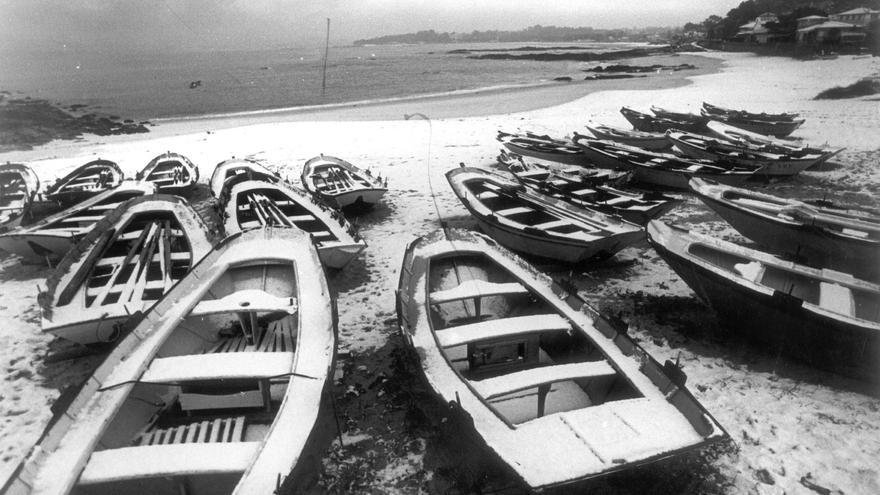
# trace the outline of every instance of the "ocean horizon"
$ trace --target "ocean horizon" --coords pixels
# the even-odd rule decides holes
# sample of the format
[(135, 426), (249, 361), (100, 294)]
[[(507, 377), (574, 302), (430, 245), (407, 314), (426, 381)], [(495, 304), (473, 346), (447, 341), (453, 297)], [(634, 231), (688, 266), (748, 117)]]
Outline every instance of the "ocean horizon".
[(10, 92), (14, 98), (27, 97), (47, 100), (61, 106), (86, 105), (85, 110), (139, 120), (168, 119), (264, 111), (365, 101), (372, 101), (540, 84), (561, 76), (567, 76), (595, 63), (563, 61), (489, 60), (468, 59), (466, 54), (449, 52), (456, 50), (502, 51), (525, 46), (577, 48), (596, 52), (620, 50), (645, 45), (641, 43), (531, 43), (517, 42), (398, 45), (331, 46), (327, 62), (326, 88), (322, 96), (323, 47), (291, 48), (248, 51), (209, 51), (162, 54), (134, 53), (129, 54), (85, 52), (63, 49), (56, 52), (0, 52), (0, 90)]

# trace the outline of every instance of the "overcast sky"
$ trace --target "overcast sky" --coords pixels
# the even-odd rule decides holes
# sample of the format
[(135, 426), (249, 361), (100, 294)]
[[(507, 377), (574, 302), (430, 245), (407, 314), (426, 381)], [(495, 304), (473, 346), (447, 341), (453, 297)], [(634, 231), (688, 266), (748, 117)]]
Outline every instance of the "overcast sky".
[(39, 0), (0, 0), (0, 47), (7, 49), (55, 49), (66, 45), (70, 48), (126, 50), (137, 48), (148, 50), (231, 49), (252, 49), (323, 44), (327, 17), (331, 18), (331, 44), (347, 44), (356, 39), (431, 29), (444, 32), (470, 32), (476, 30), (516, 30), (533, 25), (610, 28), (656, 26), (679, 26), (689, 21), (698, 22), (713, 14), (723, 15), (743, 0), (470, 0)]

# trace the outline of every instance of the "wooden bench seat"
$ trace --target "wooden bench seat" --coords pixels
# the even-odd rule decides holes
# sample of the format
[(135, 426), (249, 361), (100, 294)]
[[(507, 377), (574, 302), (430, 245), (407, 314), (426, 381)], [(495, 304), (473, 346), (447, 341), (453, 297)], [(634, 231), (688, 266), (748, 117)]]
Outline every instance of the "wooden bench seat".
[(285, 375), (293, 370), (294, 352), (255, 353), (251, 352), (238, 352), (236, 353), (215, 353), (175, 356), (154, 359), (140, 378), (140, 382), (157, 383), (175, 383), (199, 381), (238, 379), (259, 379)]
[(305, 215), (293, 215), (286, 217), (292, 222), (304, 222), (311, 221), (315, 220), (315, 216), (307, 214)]
[[(95, 266), (111, 266), (121, 264), (127, 256), (115, 256), (117, 257), (104, 258), (95, 263)], [(172, 252), (169, 258), (173, 261), (180, 261), (189, 260), (191, 256), (190, 252), (183, 251), (181, 252)], [(152, 261), (155, 262), (159, 262), (162, 258), (162, 254), (158, 252), (154, 254)], [(131, 257), (130, 263), (136, 263), (138, 259), (135, 257)]]
[(218, 299), (209, 299), (200, 301), (190, 312), (188, 316), (200, 316), (219, 313), (242, 311), (255, 312), (253, 311), (270, 312), (281, 311), (291, 314), (297, 311), (297, 300), (293, 297), (279, 297), (258, 289), (248, 289), (234, 292)]
[(820, 282), (820, 299), (819, 306), (825, 309), (847, 316), (851, 317), (855, 315), (855, 310), (852, 292), (849, 288), (835, 283)]
[(534, 225), (530, 226), (533, 228), (543, 230), (548, 230), (568, 225), (572, 225), (570, 221), (566, 220), (558, 219), (560, 220), (555, 220)]
[(564, 318), (556, 314), (540, 314), (534, 315), (488, 320), (476, 323), (443, 329), (435, 332), (439, 343), (441, 347), (452, 347), (480, 341), (550, 331), (568, 331), (571, 327), (570, 323)]
[(495, 283), (482, 280), (467, 280), (453, 288), (445, 290), (431, 292), (429, 296), (429, 300), (431, 304), (438, 304), (455, 301), (480, 297), (487, 297), (501, 295), (505, 295), (528, 294), (529, 292), (523, 285), (517, 282), (505, 283)]
[(489, 399), (557, 382), (577, 379), (613, 376), (617, 373), (606, 361), (595, 361), (547, 366), (520, 371), (478, 381), (470, 381), (471, 384), (484, 399)]
[(526, 213), (530, 213), (536, 210), (532, 209), (532, 208), (519, 206), (520, 207), (514, 207), (500, 210), (493, 212), (497, 215), (502, 216), (510, 216), (518, 214)]

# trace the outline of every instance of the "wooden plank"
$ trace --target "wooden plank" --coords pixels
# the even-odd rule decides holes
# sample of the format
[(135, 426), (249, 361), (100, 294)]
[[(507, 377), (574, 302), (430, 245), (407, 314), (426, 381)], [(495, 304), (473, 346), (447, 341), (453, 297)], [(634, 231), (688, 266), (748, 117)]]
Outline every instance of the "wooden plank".
[(199, 423), (189, 424), (187, 428), (187, 433), (186, 437), (184, 441), (186, 443), (194, 443), (196, 440), (196, 436), (199, 431)]
[(505, 295), (528, 294), (529, 292), (523, 285), (517, 282), (505, 283), (496, 283), (476, 279), (463, 281), (457, 286), (450, 289), (435, 291), (429, 294), (429, 299), (431, 304), (438, 304), (472, 298)]
[(138, 237), (136, 242), (131, 246), (126, 256), (121, 264), (115, 267), (108, 282), (104, 287), (102, 292), (97, 296), (95, 300), (99, 305), (102, 304), (107, 294), (115, 284), (118, 277), (121, 272), (131, 261), (142, 246), (147, 238), (156, 227), (156, 223), (151, 223), (149, 229), (145, 226)]
[(571, 328), (570, 323), (564, 318), (557, 314), (539, 314), (534, 315), (488, 320), (476, 323), (443, 329), (435, 332), (439, 343), (443, 347), (452, 347), (480, 341), (551, 331), (565, 331)]
[(217, 418), (212, 422), (211, 431), (208, 442), (213, 443), (219, 442), (220, 437), (221, 419)]
[(209, 423), (206, 419), (199, 424), (198, 433), (196, 440), (197, 443), (202, 443), (206, 442), (208, 438), (209, 427)]
[(483, 398), (489, 399), (561, 381), (610, 376), (614, 376), (617, 372), (605, 361), (597, 361), (593, 362), (587, 362), (564, 364), (528, 369), (478, 381), (470, 381), (471, 384)]

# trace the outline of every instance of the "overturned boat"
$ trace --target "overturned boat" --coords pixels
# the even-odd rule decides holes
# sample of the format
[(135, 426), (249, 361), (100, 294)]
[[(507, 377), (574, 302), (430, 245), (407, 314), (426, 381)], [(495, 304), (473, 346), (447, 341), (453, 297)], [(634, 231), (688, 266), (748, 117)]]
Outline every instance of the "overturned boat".
[(514, 153), (552, 162), (587, 167), (593, 166), (577, 146), (566, 140), (554, 138), (544, 135), (539, 135), (528, 132), (524, 134), (515, 134), (499, 131), (496, 138), (505, 148)]
[(89, 162), (77, 168), (48, 187), (44, 194), (45, 199), (56, 202), (64, 208), (82, 202), (90, 197), (120, 185), (124, 179), (124, 173), (116, 163), (110, 160), (98, 159)]
[(511, 249), (534, 256), (570, 263), (577, 263), (607, 258), (624, 248), (641, 241), (644, 235), (641, 228), (620, 218), (581, 208), (527, 189), (520, 184), (505, 177), (478, 168), (462, 167), (447, 172), (446, 176), (455, 194), (473, 216), (481, 229), (501, 244)]
[(370, 171), (361, 169), (342, 159), (330, 156), (320, 155), (307, 161), (303, 167), (301, 174), (301, 180), (305, 189), (332, 207), (339, 209), (360, 209), (374, 207), (387, 191), (387, 178), (374, 177)]
[(305, 231), (313, 238), (322, 261), (328, 268), (341, 269), (365, 249), (366, 244), (354, 228), (339, 212), (319, 203), (306, 193), (284, 182), (272, 183), (260, 181), (243, 181), (232, 186), (228, 193), (225, 202), (221, 206), (225, 220), (225, 226), (227, 234), (258, 227), (291, 227)]
[(28, 212), (28, 209), (35, 198), (39, 189), (40, 181), (31, 168), (23, 164), (8, 163), (0, 166), (0, 232), (18, 227)]
[(38, 296), (43, 331), (80, 344), (90, 344), (115, 341), (121, 336), (124, 323), (136, 312), (147, 310), (176, 284), (212, 248), (207, 225), (184, 199), (170, 195), (149, 195), (129, 200), (110, 212), (61, 260), (47, 280), (47, 290)]
[(860, 278), (874, 279), (880, 275), (880, 218), (867, 214), (812, 205), (796, 200), (695, 179), (690, 186), (701, 200), (744, 236), (770, 249), (775, 253), (794, 257), (811, 266), (838, 270), (850, 273)]
[(616, 329), (574, 293), (566, 290), (493, 241), (475, 233), (451, 230), (448, 238), (419, 238), (408, 244), (402, 263), (397, 301), (398, 323), (432, 390), (462, 423), (472, 426), (479, 440), (519, 478), (528, 489), (537, 491), (586, 480), (680, 454), (726, 438), (728, 434), (685, 388), (685, 374), (668, 360), (662, 367), (623, 331)]
[(704, 302), (716, 311), (721, 322), (747, 334), (771, 352), (782, 352), (820, 367), (850, 375), (880, 379), (880, 285), (860, 280), (848, 274), (828, 269), (817, 269), (781, 260), (768, 254), (652, 220), (647, 229), (648, 239), (654, 248)]
[(57, 261), (66, 255), (82, 238), (86, 236), (105, 215), (127, 200), (155, 192), (155, 186), (148, 182), (124, 181), (121, 185), (92, 197), (76, 205), (27, 226), (0, 233), (0, 249), (17, 255), (29, 262)]
[(325, 275), (310, 238), (294, 229), (260, 229), (229, 236), (134, 325), (132, 331), (104, 360), (2, 489), (7, 494), (119, 493), (161, 495), (266, 494), (292, 488), (309, 448), (315, 449), (316, 422), (321, 415), (335, 359), (336, 315)]
[(180, 154), (169, 151), (156, 157), (148, 163), (146, 167), (137, 174), (137, 179), (151, 182), (155, 184), (158, 192), (172, 194), (184, 195), (190, 191), (199, 180), (199, 170), (188, 158)]
[(224, 190), (227, 190), (236, 183), (248, 180), (257, 180), (272, 183), (279, 182), (282, 180), (280, 176), (255, 160), (249, 159), (237, 159), (233, 158), (217, 164), (212, 174), (210, 181), (210, 187), (213, 198), (220, 199)]

